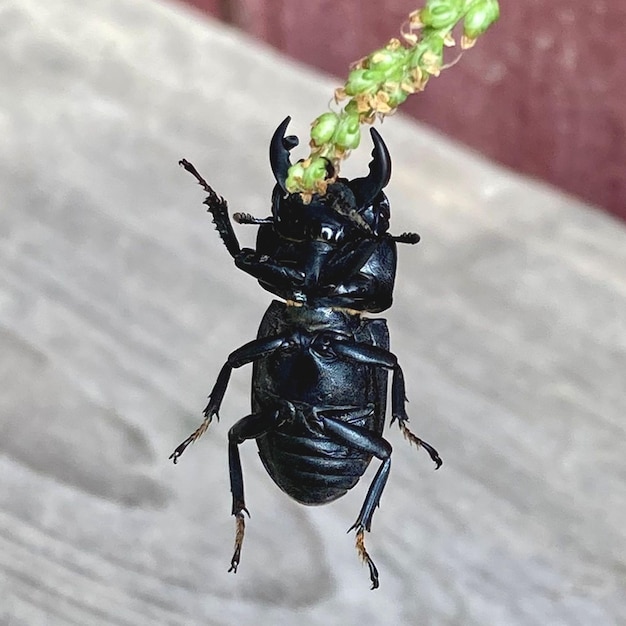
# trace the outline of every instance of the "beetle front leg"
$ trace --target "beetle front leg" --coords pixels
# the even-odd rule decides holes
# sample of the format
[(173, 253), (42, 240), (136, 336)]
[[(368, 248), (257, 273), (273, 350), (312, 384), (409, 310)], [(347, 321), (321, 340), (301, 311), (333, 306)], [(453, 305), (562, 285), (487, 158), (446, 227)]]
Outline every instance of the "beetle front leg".
[(209, 396), (209, 402), (203, 413), (205, 418), (196, 430), (176, 448), (169, 458), (175, 463), (189, 445), (197, 440), (208, 428), (214, 416), (219, 420), (219, 410), (225, 394), (232, 370), (259, 359), (273, 352), (282, 346), (285, 340), (285, 335), (267, 338), (257, 339), (249, 342), (229, 355), (228, 359), (220, 371), (216, 382)]
[[(259, 280), (287, 288), (301, 286), (304, 282), (304, 273), (285, 266), (249, 248), (241, 249), (228, 214), (228, 206), (226, 200), (217, 194), (199, 173), (193, 165), (184, 158), (178, 163), (196, 178), (197, 182), (208, 194), (204, 202), (208, 211), (213, 216), (213, 221), (226, 248), (234, 260), (237, 267)], [(236, 212), (233, 216), (238, 223), (248, 223), (262, 225), (273, 224), (273, 218), (255, 218), (248, 214)]]
[(374, 456), (383, 462), (380, 466), (371, 484), (357, 519), (348, 531), (356, 530), (356, 547), (360, 557), (368, 566), (373, 590), (379, 587), (378, 571), (373, 561), (366, 550), (364, 540), (364, 531), (371, 531), (371, 524), (374, 511), (379, 505), (381, 496), (387, 481), (390, 471), (392, 446), (382, 437), (362, 427), (325, 415), (325, 411), (318, 411), (317, 417), (325, 433), (328, 437), (349, 447)]
[(275, 286), (285, 288), (296, 288), (300, 287), (304, 284), (305, 278), (304, 272), (288, 267), (276, 261), (249, 248), (243, 248), (238, 255), (234, 258), (236, 266), (240, 269), (258, 280), (263, 281)]
[(437, 451), (433, 446), (419, 438), (410, 431), (407, 425), (409, 420), (405, 405), (407, 401), (405, 389), (404, 375), (395, 355), (389, 351), (380, 347), (351, 341), (340, 341), (334, 340), (332, 344), (334, 351), (340, 356), (366, 364), (383, 367), (392, 371), (392, 389), (391, 393), (392, 405), (392, 423), (397, 419), (400, 428), (404, 436), (409, 442), (425, 449), (435, 464), (437, 469), (442, 465), (442, 461)]
[(245, 531), (245, 522), (244, 511), (249, 517), (249, 513), (245, 505), (243, 474), (238, 446), (246, 440), (255, 439), (271, 430), (279, 424), (279, 411), (248, 415), (235, 423), (228, 433), (229, 447), (228, 451), (229, 457), (229, 470), (232, 499), (232, 514), (236, 520), (236, 529), (234, 551), (229, 572), (236, 573), (240, 560), (241, 552)]
[(224, 244), (230, 254), (234, 259), (240, 252), (240, 247), (228, 215), (228, 208), (226, 200), (219, 196), (198, 172), (194, 166), (185, 159), (181, 159), (179, 163), (184, 169), (193, 175), (196, 179), (198, 183), (208, 194), (203, 203), (207, 206), (207, 210), (213, 216), (213, 221)]
[(348, 242), (325, 264), (320, 283), (324, 288), (320, 290), (319, 297), (331, 306), (344, 306), (350, 308), (351, 304), (365, 304), (368, 311), (381, 311), (391, 306), (397, 251), (392, 238), (386, 237), (380, 240), (370, 239)]

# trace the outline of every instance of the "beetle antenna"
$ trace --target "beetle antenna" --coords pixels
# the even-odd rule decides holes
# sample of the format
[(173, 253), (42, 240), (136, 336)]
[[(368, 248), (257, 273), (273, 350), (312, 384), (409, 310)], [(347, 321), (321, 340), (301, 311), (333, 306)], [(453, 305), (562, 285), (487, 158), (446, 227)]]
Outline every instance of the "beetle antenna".
[(417, 244), (421, 239), (419, 234), (411, 232), (406, 232), (397, 236), (391, 235), (391, 238), (397, 243), (413, 244)]
[(237, 212), (232, 215), (234, 221), (239, 224), (250, 224), (254, 225), (273, 224), (274, 221), (273, 217), (263, 218), (257, 218), (248, 213)]

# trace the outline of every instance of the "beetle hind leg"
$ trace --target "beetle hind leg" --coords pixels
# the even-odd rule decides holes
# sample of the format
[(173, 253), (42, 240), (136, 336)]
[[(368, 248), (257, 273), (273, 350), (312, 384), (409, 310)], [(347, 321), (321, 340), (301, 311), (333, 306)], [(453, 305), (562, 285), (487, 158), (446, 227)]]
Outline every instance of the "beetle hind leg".
[(365, 547), (364, 536), (365, 528), (361, 527), (357, 531), (355, 545), (359, 556), (362, 562), (366, 563), (368, 567), (372, 584), (371, 590), (373, 590), (379, 587), (379, 575), (376, 567)]
[(365, 548), (364, 537), (365, 531), (370, 531), (373, 515), (378, 506), (390, 472), (392, 447), (384, 438), (358, 425), (348, 423), (331, 416), (334, 411), (322, 410), (318, 412), (317, 417), (325, 434), (330, 438), (352, 448), (373, 456), (381, 460), (382, 462), (374, 477), (356, 521), (348, 531), (356, 530), (356, 546), (359, 556), (368, 566), (372, 585), (371, 590), (379, 587), (378, 570)]
[(380, 499), (389, 475), (391, 464), (390, 454), (391, 452), (391, 447), (384, 439), (380, 438), (380, 441), (384, 442), (388, 448), (383, 453), (387, 455), (377, 472), (367, 494), (358, 517), (356, 521), (348, 531), (356, 530), (356, 548), (361, 561), (367, 564), (369, 569), (372, 590), (379, 587), (378, 571), (374, 563), (365, 547), (364, 532), (371, 530), (371, 524), (374, 512), (380, 503)]
[(229, 574), (231, 572), (236, 573), (241, 557), (241, 552), (245, 531), (245, 517), (242, 510), (235, 515), (236, 519), (236, 528), (234, 550), (230, 567), (228, 570)]
[(240, 560), (245, 531), (245, 514), (249, 515), (245, 502), (243, 476), (239, 451), (239, 445), (248, 439), (255, 439), (273, 429), (279, 423), (279, 411), (251, 414), (241, 419), (233, 425), (228, 434), (229, 446), (228, 452), (229, 462), (229, 470), (232, 499), (232, 514), (235, 518), (236, 522), (235, 542), (233, 554), (228, 572), (236, 573)]

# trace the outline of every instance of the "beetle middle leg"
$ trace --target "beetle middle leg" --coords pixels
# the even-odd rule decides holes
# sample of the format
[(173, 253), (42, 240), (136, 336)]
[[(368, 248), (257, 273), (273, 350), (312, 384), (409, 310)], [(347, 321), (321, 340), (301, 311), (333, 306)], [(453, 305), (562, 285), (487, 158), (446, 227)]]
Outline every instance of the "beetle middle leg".
[(234, 551), (229, 572), (236, 573), (240, 560), (241, 552), (245, 531), (245, 522), (244, 511), (249, 517), (249, 513), (245, 505), (243, 474), (238, 446), (246, 440), (255, 439), (271, 430), (280, 423), (279, 412), (279, 411), (251, 414), (241, 419), (232, 426), (228, 433), (229, 447), (228, 451), (229, 459), (229, 470), (232, 499), (232, 514), (236, 520), (236, 530)]
[(405, 438), (417, 446), (425, 449), (435, 464), (437, 469), (442, 465), (442, 461), (437, 451), (433, 446), (419, 438), (410, 431), (407, 425), (409, 420), (405, 406), (407, 401), (406, 397), (404, 377), (402, 370), (395, 355), (386, 349), (368, 344), (350, 341), (336, 341), (332, 342), (333, 348), (338, 355), (366, 364), (383, 367), (392, 370), (392, 389), (391, 393), (392, 407), (392, 423), (397, 419), (401, 430)]
[(380, 466), (371, 484), (357, 519), (348, 532), (356, 529), (356, 547), (360, 557), (368, 566), (373, 590), (379, 587), (378, 571), (373, 561), (366, 550), (364, 542), (364, 531), (370, 531), (372, 519), (375, 510), (379, 505), (381, 496), (387, 481), (390, 471), (392, 446), (382, 437), (363, 427), (343, 421), (328, 415), (333, 411), (324, 410), (316, 412), (316, 416), (324, 432), (328, 437), (349, 447), (374, 456), (383, 462)]
[(407, 401), (405, 389), (404, 375), (400, 366), (397, 363), (393, 371), (392, 386), (392, 424), (397, 418), (399, 427), (405, 439), (418, 448), (421, 447), (425, 449), (436, 466), (435, 469), (439, 469), (443, 462), (436, 449), (430, 444), (415, 435), (408, 427), (409, 418), (407, 414), (405, 405)]
[(209, 396), (209, 402), (204, 411), (204, 420), (196, 430), (176, 448), (169, 458), (175, 463), (189, 445), (197, 440), (208, 428), (214, 415), (219, 420), (219, 412), (230, 378), (233, 369), (237, 368), (266, 356), (282, 346), (286, 339), (284, 335), (253, 340), (231, 353), (219, 374), (216, 382)]

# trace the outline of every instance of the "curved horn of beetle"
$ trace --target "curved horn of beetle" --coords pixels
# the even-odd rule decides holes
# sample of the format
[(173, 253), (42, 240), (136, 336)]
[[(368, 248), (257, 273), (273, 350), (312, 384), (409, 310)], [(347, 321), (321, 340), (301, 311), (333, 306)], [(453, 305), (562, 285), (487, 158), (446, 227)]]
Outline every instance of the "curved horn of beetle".
[(372, 153), (372, 159), (369, 165), (369, 173), (366, 177), (354, 179), (350, 184), (357, 200), (358, 205), (362, 207), (369, 205), (389, 182), (391, 175), (391, 158), (388, 150), (381, 136), (374, 128), (370, 128), (370, 132), (374, 146)]
[(291, 119), (288, 115), (279, 126), (274, 133), (271, 140), (269, 154), (272, 171), (277, 182), (283, 191), (287, 192), (285, 180), (286, 181), (289, 167), (291, 166), (290, 157), (290, 151), (299, 144), (299, 139), (294, 135), (284, 136)]

